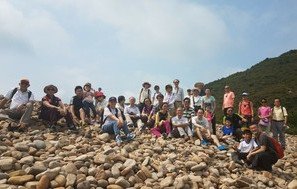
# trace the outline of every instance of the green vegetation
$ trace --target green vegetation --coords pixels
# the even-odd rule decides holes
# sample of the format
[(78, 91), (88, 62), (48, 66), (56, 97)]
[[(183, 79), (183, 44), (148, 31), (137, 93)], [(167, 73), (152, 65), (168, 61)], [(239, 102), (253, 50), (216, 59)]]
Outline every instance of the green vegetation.
[(287, 132), (291, 134), (297, 134), (297, 50), (292, 50), (287, 52), (276, 58), (267, 58), (263, 61), (242, 72), (239, 72), (207, 84), (206, 87), (211, 89), (217, 101), (217, 120), (221, 122), (222, 113), (221, 108), (225, 85), (229, 85), (236, 95), (236, 104), (235, 108), (237, 112), (238, 105), (237, 105), (241, 97), (242, 92), (247, 92), (250, 94), (250, 98), (254, 104), (255, 110), (259, 107), (260, 103), (259, 103), (262, 98), (266, 98), (270, 106), (272, 107), (274, 98), (278, 97), (282, 100), (282, 105), (288, 110), (289, 118), (289, 124), (290, 128)]

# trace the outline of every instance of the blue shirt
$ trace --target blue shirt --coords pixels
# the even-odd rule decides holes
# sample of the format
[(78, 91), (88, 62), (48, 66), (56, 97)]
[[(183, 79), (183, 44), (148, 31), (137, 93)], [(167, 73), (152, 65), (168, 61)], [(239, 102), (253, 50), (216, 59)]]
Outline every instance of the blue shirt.
[(223, 135), (232, 135), (233, 133), (233, 126), (232, 126), (228, 128), (226, 128), (228, 127), (224, 125), (222, 129), (223, 133)]

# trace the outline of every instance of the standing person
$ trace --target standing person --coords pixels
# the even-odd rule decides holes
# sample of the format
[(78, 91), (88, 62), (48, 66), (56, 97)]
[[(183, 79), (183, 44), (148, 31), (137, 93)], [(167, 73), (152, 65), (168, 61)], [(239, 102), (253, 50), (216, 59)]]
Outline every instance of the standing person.
[(42, 102), (41, 111), (39, 115), (39, 119), (41, 119), (45, 120), (49, 122), (49, 128), (54, 131), (58, 130), (57, 129), (57, 121), (64, 117), (66, 119), (66, 123), (70, 130), (76, 130), (76, 128), (73, 123), (72, 116), (71, 118), (71, 113), (67, 110), (65, 106), (62, 102), (60, 98), (56, 97), (54, 94), (58, 92), (58, 88), (53, 85), (49, 85), (44, 88), (44, 91), (47, 95), (42, 98)]
[(247, 160), (251, 163), (249, 167), (249, 168), (259, 170), (272, 171), (272, 165), (276, 163), (278, 160), (278, 158), (275, 150), (273, 144), (267, 135), (263, 132), (261, 130), (256, 124), (249, 126), (249, 127), (251, 131), (255, 136), (255, 138), (256, 142), (259, 147), (249, 152), (247, 156)]
[(72, 97), (71, 101), (70, 102), (70, 111), (72, 115), (72, 117), (74, 124), (79, 125), (83, 127), (87, 126), (86, 121), (86, 116), (83, 103), (83, 88), (80, 86), (76, 86), (75, 89), (75, 93), (76, 95)]
[(9, 109), (5, 110), (2, 110), (1, 113), (4, 114), (8, 115), (11, 119), (18, 120), (19, 120), (19, 123), (14, 128), (11, 124), (8, 129), (11, 130), (15, 130), (24, 131), (28, 125), (30, 120), (31, 116), (33, 110), (34, 96), (31, 91), (28, 90), (30, 83), (28, 79), (21, 79), (19, 85), (19, 87), (17, 87), (11, 90), (6, 94), (4, 98), (0, 103), (0, 109), (4, 108), (5, 104), (11, 100), (10, 104)]
[(125, 117), (126, 117), (128, 127), (129, 126), (134, 126), (135, 123), (140, 131), (142, 131), (144, 125), (141, 119), (141, 116), (139, 108), (136, 106), (135, 101), (136, 101), (134, 97), (130, 97), (129, 100), (130, 104), (129, 105), (125, 107), (124, 112)]
[(187, 96), (186, 94), (185, 98), (189, 98), (190, 99), (192, 95), (192, 89), (187, 89)]
[(142, 85), (143, 87), (140, 92), (139, 97), (139, 109), (141, 112), (144, 106), (144, 99), (146, 98), (150, 98), (151, 100), (151, 92), (149, 88), (151, 87), (151, 84), (148, 82), (144, 82)]
[(179, 85), (180, 81), (177, 79), (176, 78), (173, 82), (174, 86), (173, 94), (174, 93), (176, 97), (174, 104), (176, 110), (178, 107), (182, 107), (182, 103), (184, 98), (184, 94), (183, 90)]
[(223, 99), (222, 109), (224, 113), (225, 116), (227, 113), (227, 109), (231, 107), (232, 108), (234, 108), (234, 104), (235, 96), (234, 92), (231, 91), (230, 87), (226, 85), (225, 88), (225, 93)]
[(165, 92), (164, 102), (167, 102), (168, 104), (169, 112), (170, 116), (174, 116), (175, 114), (175, 109), (174, 105), (176, 98), (176, 96), (174, 92), (173, 94), (173, 89), (172, 85), (169, 84), (165, 86), (166, 94)]
[(271, 113), (272, 115), (271, 106), (270, 108), (267, 104), (267, 101), (264, 97), (261, 101), (261, 105), (258, 110), (259, 123), (258, 123), (262, 131), (263, 131), (267, 134), (269, 134), (271, 123)]
[(124, 134), (125, 134), (128, 141), (134, 139), (135, 135), (128, 130), (127, 124), (123, 121), (122, 116), (120, 112), (121, 111), (116, 108), (117, 99), (114, 97), (110, 97), (108, 103), (107, 107), (104, 110), (103, 120), (102, 129), (103, 132), (111, 134), (115, 134), (116, 137), (115, 138), (117, 144), (120, 145), (123, 141), (121, 135), (120, 130), (123, 130)]
[[(173, 129), (172, 133), (179, 133), (175, 137), (179, 136), (186, 139), (186, 140), (190, 139), (193, 140), (192, 138), (193, 134), (191, 130), (190, 125), (188, 119), (183, 116), (183, 109), (182, 107), (178, 107), (176, 111), (176, 116), (172, 118), (172, 123)], [(177, 132), (173, 132), (176, 131), (177, 129)], [(173, 134), (174, 137), (175, 134)]]
[(86, 83), (83, 88), (84, 91), (83, 96), (84, 94), (83, 103), (86, 114), (88, 118), (91, 118), (90, 114), (90, 110), (92, 110), (93, 116), (94, 120), (95, 119), (97, 114), (94, 103), (94, 98), (93, 100), (95, 91), (94, 88), (93, 90), (90, 83)]
[(204, 96), (205, 94), (204, 87), (204, 83), (200, 82), (198, 82), (194, 84), (194, 88), (197, 88), (199, 91), (199, 96)]
[(171, 137), (171, 131), (170, 118), (171, 118), (169, 113), (168, 110), (168, 104), (169, 103), (166, 102), (162, 103), (161, 110), (158, 112), (157, 112), (155, 120), (155, 127), (151, 129), (151, 132), (153, 136), (157, 137), (161, 137), (162, 135), (165, 137)]
[(287, 118), (288, 116), (286, 108), (281, 106), (281, 103), (280, 98), (275, 98), (274, 102), (274, 106), (272, 109), (272, 116), (271, 129), (273, 136), (273, 138), (280, 142), (283, 149), (285, 149), (286, 145), (285, 136), (285, 130), (287, 126)]
[(160, 89), (161, 88), (157, 85), (154, 86), (155, 93), (153, 95), (152, 100), (152, 104), (155, 105), (158, 103), (157, 98), (158, 95), (161, 94)]
[(247, 121), (245, 123), (245, 127), (248, 128), (249, 124), (250, 126), (253, 121), (254, 121), (253, 116), (254, 115), (253, 108), (253, 104), (248, 97), (248, 93), (244, 92), (243, 94), (242, 92), (242, 101), (239, 102), (238, 110), (238, 114), (245, 118)]
[(202, 96), (199, 95), (199, 89), (197, 88), (193, 88), (193, 94), (191, 98), (191, 107), (194, 108), (195, 113), (197, 113), (198, 110), (202, 108)]
[(202, 97), (202, 107), (206, 112), (206, 110), (209, 106), (209, 111), (210, 111), (212, 115), (211, 122), (212, 128), (212, 132), (215, 136), (216, 132), (216, 121), (215, 112), (216, 106), (216, 102), (215, 98), (211, 95), (211, 93), (210, 89), (206, 89), (205, 92), (205, 96)]

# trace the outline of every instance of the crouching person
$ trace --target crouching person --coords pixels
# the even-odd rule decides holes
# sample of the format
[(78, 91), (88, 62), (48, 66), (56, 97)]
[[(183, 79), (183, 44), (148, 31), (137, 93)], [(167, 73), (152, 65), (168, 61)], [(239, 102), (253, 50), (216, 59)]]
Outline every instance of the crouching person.
[(67, 125), (70, 130), (76, 130), (76, 128), (73, 123), (72, 116), (71, 118), (71, 113), (67, 110), (65, 106), (62, 102), (60, 98), (56, 97), (54, 94), (58, 92), (58, 88), (53, 85), (49, 85), (44, 88), (44, 91), (47, 95), (42, 98), (42, 102), (41, 111), (39, 117), (39, 118), (49, 122), (49, 127), (52, 131), (56, 131), (57, 129), (57, 121), (64, 117), (66, 120)]
[(116, 106), (117, 101), (115, 97), (110, 97), (108, 103), (107, 107), (104, 110), (103, 116), (102, 131), (109, 134), (114, 134), (115, 136), (116, 143), (119, 145), (123, 142), (120, 134), (120, 130), (124, 130), (123, 131), (126, 136), (126, 138), (128, 141), (134, 139), (135, 135), (129, 131), (126, 123), (124, 122), (120, 111)]
[(144, 126), (144, 125), (141, 119), (141, 116), (139, 108), (137, 107), (135, 103), (136, 101), (134, 97), (130, 97), (129, 100), (130, 104), (129, 105), (125, 107), (124, 112), (127, 122), (128, 125), (130, 126), (134, 126), (136, 124), (138, 129), (139, 129), (141, 132)]
[(33, 105), (34, 97), (31, 91), (27, 90), (30, 85), (30, 84), (28, 79), (21, 79), (19, 86), (8, 92), (4, 98), (0, 103), (0, 109), (2, 109), (6, 106), (4, 105), (10, 101), (11, 101), (10, 104), (9, 108), (5, 110), (2, 110), (0, 113), (5, 114), (12, 119), (16, 120), (20, 120), (18, 124), (14, 126), (11, 123), (8, 129), (12, 131), (15, 130), (24, 131), (28, 125), (30, 120), (33, 109)]
[(86, 120), (87, 122), (86, 114), (84, 109), (83, 100), (83, 90), (81, 86), (76, 86), (74, 90), (76, 95), (72, 97), (71, 101), (70, 102), (70, 111), (72, 116), (73, 122), (77, 125), (82, 127), (86, 127), (87, 125)]
[(182, 107), (178, 107), (176, 111), (176, 116), (172, 118), (172, 124), (173, 128), (172, 135), (175, 137), (180, 137), (178, 136), (185, 138), (186, 140), (190, 139), (193, 140), (192, 136), (193, 136), (191, 129), (189, 126), (189, 122), (187, 118), (183, 117), (183, 109)]
[(256, 143), (257, 143), (259, 147), (251, 151), (247, 156), (247, 160), (251, 163), (249, 167), (249, 168), (253, 169), (260, 170), (272, 171), (272, 165), (276, 163), (278, 160), (278, 158), (272, 142), (266, 134), (267, 133), (262, 132), (258, 125), (253, 125), (249, 126), (249, 127), (251, 131), (255, 136)]

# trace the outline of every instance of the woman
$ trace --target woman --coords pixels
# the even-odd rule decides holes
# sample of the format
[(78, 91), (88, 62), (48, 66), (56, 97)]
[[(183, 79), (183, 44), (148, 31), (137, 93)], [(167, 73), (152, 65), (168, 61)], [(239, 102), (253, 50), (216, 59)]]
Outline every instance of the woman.
[(157, 111), (155, 122), (155, 127), (151, 129), (151, 132), (153, 136), (157, 137), (157, 138), (162, 136), (162, 134), (165, 138), (166, 136), (171, 137), (171, 133), (170, 116), (168, 110), (168, 103), (166, 102), (164, 102), (161, 107), (161, 109), (158, 113)]
[(210, 112), (211, 116), (211, 118), (212, 132), (215, 136), (216, 132), (216, 124), (215, 113), (216, 103), (215, 99), (211, 94), (211, 93), (210, 89), (206, 89), (205, 92), (205, 96), (202, 97), (202, 107), (205, 111), (206, 113), (207, 111), (206, 112), (207, 108)]
[(263, 131), (267, 134), (269, 134), (270, 126), (271, 125), (270, 121), (272, 113), (271, 109), (272, 108), (267, 105), (267, 101), (264, 97), (261, 101), (261, 105), (258, 110), (258, 116), (260, 120), (259, 123), (258, 123), (262, 131)]
[(58, 92), (58, 90), (56, 86), (52, 85), (49, 85), (44, 88), (44, 91), (47, 95), (42, 98), (42, 102), (41, 111), (39, 117), (41, 119), (45, 120), (49, 122), (49, 126), (51, 130), (56, 131), (57, 129), (57, 123), (61, 118), (65, 117), (66, 121), (67, 124), (70, 130), (76, 130), (76, 128), (73, 123), (71, 115), (66, 108), (62, 102), (60, 98), (56, 97), (54, 94)]
[(161, 88), (157, 85), (154, 86), (155, 93), (153, 95), (152, 100), (152, 104), (155, 105), (158, 103), (157, 97), (160, 93), (161, 95), (160, 89)]
[(196, 114), (198, 110), (202, 108), (202, 98), (199, 94), (199, 89), (197, 88), (193, 88), (192, 93), (193, 91), (193, 95), (191, 97), (191, 107), (194, 108), (195, 112)]
[(174, 92), (173, 94), (173, 89), (172, 85), (169, 84), (165, 86), (165, 91), (164, 102), (167, 102), (168, 104), (168, 109), (170, 116), (175, 116), (175, 109), (174, 105), (176, 98), (176, 96)]
[(153, 126), (153, 122), (155, 122), (151, 119), (150, 114), (153, 108), (153, 106), (151, 100), (148, 98), (147, 97), (144, 101), (144, 105), (145, 103), (143, 110), (142, 109), (141, 119), (144, 124), (149, 128), (151, 128)]

